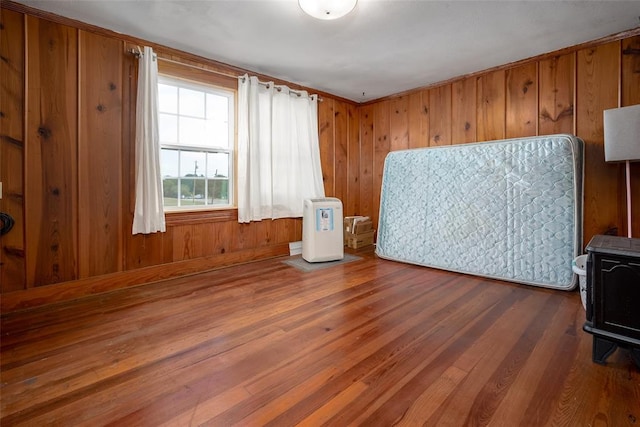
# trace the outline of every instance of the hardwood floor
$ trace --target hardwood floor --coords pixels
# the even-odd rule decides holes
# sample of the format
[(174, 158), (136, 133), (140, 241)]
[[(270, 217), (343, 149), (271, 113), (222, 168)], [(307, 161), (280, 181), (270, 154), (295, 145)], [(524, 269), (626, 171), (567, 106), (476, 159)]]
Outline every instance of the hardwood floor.
[(363, 259), (306, 274), (283, 263), (283, 258), (257, 262), (1, 316), (1, 425), (124, 426), (262, 426), (317, 425), (538, 426), (640, 426), (640, 373), (626, 350), (618, 349), (603, 367), (591, 362), (591, 336), (580, 330), (585, 316), (578, 294), (500, 282), (382, 260), (368, 250), (357, 252)]

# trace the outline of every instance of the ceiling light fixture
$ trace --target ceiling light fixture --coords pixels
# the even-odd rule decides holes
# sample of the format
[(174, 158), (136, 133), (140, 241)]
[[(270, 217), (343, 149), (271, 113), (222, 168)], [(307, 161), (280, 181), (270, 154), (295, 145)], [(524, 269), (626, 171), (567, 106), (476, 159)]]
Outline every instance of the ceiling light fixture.
[(309, 15), (315, 18), (323, 20), (330, 20), (337, 19), (344, 16), (353, 10), (357, 4), (357, 0), (299, 0), (298, 3), (302, 10)]

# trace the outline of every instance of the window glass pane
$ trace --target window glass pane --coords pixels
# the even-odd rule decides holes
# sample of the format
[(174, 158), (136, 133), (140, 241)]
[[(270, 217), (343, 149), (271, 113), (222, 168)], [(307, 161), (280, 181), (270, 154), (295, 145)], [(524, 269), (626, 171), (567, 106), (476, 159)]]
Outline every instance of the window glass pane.
[[(194, 195), (194, 190), (195, 180), (192, 176), (192, 178), (182, 178), (180, 181), (180, 205), (194, 205), (190, 201)], [(185, 204), (185, 199), (187, 201)]]
[(203, 118), (205, 117), (205, 94), (204, 92), (183, 88), (179, 88), (179, 114)]
[(164, 206), (178, 206), (178, 178), (164, 178), (163, 181), (164, 203)]
[(227, 123), (221, 122), (214, 120), (210, 120), (206, 122), (206, 128), (205, 132), (212, 146), (225, 148), (229, 148), (229, 127)]
[(211, 145), (211, 139), (207, 136), (206, 127), (206, 122), (204, 119), (200, 119), (187, 117), (179, 117), (179, 140), (181, 145), (192, 146), (204, 146)]
[(183, 177), (195, 177), (193, 176), (204, 177), (205, 169), (206, 153), (202, 152), (182, 151), (180, 153), (180, 176)]
[(163, 178), (172, 177), (179, 177), (178, 165), (179, 167), (179, 152), (176, 150), (166, 149), (162, 148), (161, 151), (160, 161), (161, 165), (161, 174)]
[(192, 177), (187, 178), (182, 178), (180, 181), (181, 184), (180, 189), (181, 193), (180, 202), (180, 206), (185, 206), (204, 205), (206, 201), (205, 192), (205, 179)]
[(228, 179), (208, 179), (208, 203), (214, 205), (225, 205), (229, 203), (229, 184)]
[(208, 153), (207, 158), (207, 174), (206, 174), (208, 178), (229, 178), (229, 153)]
[(207, 119), (214, 119), (217, 121), (228, 122), (228, 115), (229, 111), (228, 98), (223, 96), (207, 93), (206, 97), (207, 101)]
[(204, 179), (195, 179), (194, 181), (195, 189), (191, 201), (191, 205), (206, 205), (206, 188), (205, 190), (206, 180)]
[(177, 114), (178, 112), (177, 108), (178, 104), (177, 99), (177, 87), (165, 84), (158, 84), (158, 95), (159, 111), (161, 112)]
[(160, 143), (163, 144), (178, 144), (177, 133), (177, 116), (169, 114), (164, 113), (160, 113), (159, 116), (159, 128), (158, 126)]

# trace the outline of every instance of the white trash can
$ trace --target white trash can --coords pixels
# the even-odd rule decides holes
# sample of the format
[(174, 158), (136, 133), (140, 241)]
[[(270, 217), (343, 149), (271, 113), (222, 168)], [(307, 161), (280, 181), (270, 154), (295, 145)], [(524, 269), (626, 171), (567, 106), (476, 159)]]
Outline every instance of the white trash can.
[(586, 270), (587, 259), (588, 255), (581, 255), (572, 260), (572, 268), (573, 272), (577, 274), (579, 279), (579, 288), (581, 300), (584, 309), (586, 310), (587, 285)]

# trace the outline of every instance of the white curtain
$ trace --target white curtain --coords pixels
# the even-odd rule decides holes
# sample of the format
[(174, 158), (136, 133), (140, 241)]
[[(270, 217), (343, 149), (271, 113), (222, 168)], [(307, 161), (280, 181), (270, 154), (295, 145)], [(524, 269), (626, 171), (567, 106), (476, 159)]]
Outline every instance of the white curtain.
[(310, 96), (304, 91), (291, 91), (287, 86), (275, 86), (272, 82), (266, 83), (259, 82), (257, 77), (239, 77), (238, 107), (238, 222), (258, 221), (267, 218), (302, 217), (304, 199), (324, 197), (324, 189), (320, 161), (317, 113), (317, 95)]
[(141, 233), (145, 234), (166, 231), (163, 204), (163, 192), (160, 165), (160, 150), (158, 124), (158, 74), (157, 59), (151, 47), (144, 47), (143, 55), (139, 59), (136, 116), (136, 139), (135, 143), (136, 187), (135, 207), (132, 230), (133, 234)]

